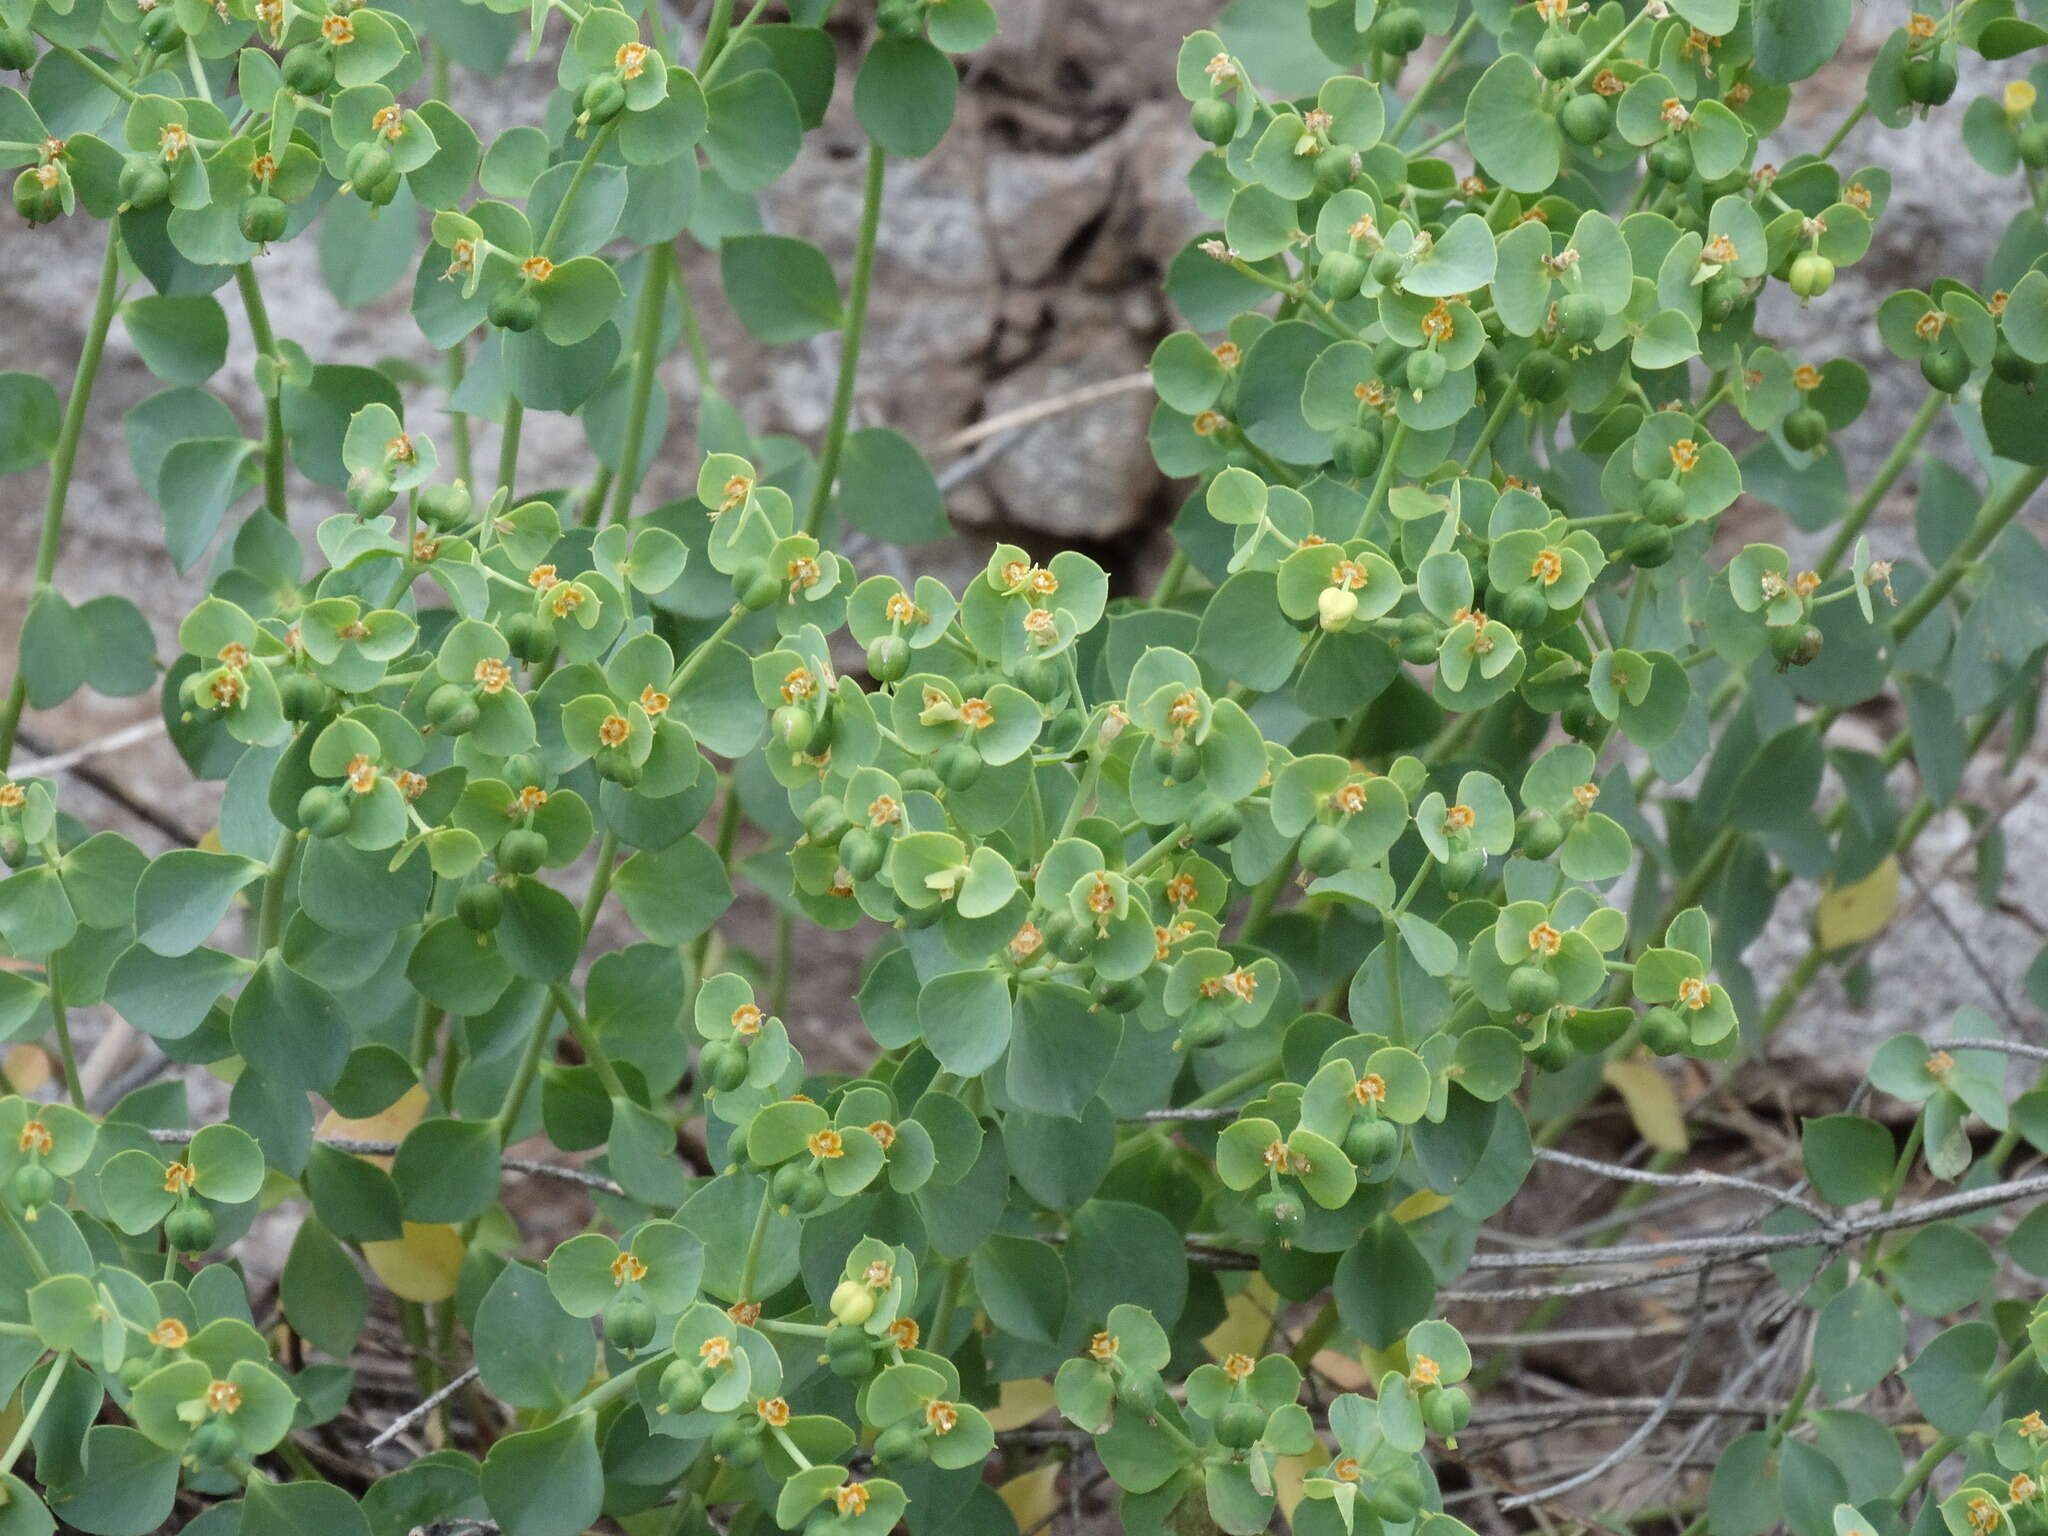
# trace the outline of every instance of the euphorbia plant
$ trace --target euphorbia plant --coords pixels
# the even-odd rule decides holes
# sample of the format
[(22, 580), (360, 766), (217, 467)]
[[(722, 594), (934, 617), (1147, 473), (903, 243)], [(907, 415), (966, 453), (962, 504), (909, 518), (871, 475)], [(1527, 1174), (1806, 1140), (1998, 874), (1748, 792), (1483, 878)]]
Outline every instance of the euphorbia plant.
[[(900, 433), (848, 426), (889, 164), (930, 153), (953, 115), (957, 61), (996, 32), (989, 0), (891, 0), (843, 23), (867, 173), (847, 291), (819, 249), (752, 216), (838, 90), (833, 0), (713, 4), (701, 39), (632, 0), (383, 11), (340, 0), (0, 7), (0, 61), (29, 75), (0, 96), (0, 139), (24, 219), (104, 224), (102, 276), (69, 396), (32, 373), (0, 375), (0, 468), (48, 467), (47, 510), (0, 745), (9, 762), (25, 709), (155, 688), (182, 759), (223, 789), (217, 830), (155, 858), (68, 815), (53, 776), (0, 781), (0, 1025), (55, 1046), (70, 1103), (0, 1098), (0, 1380), (20, 1404), (0, 1460), (0, 1532), (504, 1530), (1006, 1530), (993, 1464), (1100, 1460), (1126, 1531), (1456, 1532), (1445, 1475), (1514, 1509), (1624, 1470), (1686, 1388), (1716, 1266), (1772, 1266), (1771, 1414), (1640, 1523), (1727, 1535), (2032, 1530), (2043, 1522), (2042, 1330), (1971, 1218), (2045, 1192), (2003, 1165), (2048, 1141), (2039, 1090), (2012, 1099), (1996, 1029), (1970, 1011), (1877, 1053), (1874, 1114), (1808, 1121), (1800, 1179), (1671, 1174), (1683, 1120), (1654, 1056), (1723, 1064), (1763, 1048), (1815, 976), (1883, 931), (1904, 856), (1993, 734), (2031, 740), (2047, 639), (2039, 542), (2015, 520), (2048, 472), (2048, 231), (2030, 198), (1976, 286), (1932, 270), (1873, 317), (1933, 392), (1852, 504), (1833, 440), (1870, 402), (1864, 370), (1768, 339), (1789, 302), (1836, 306), (1892, 190), (1883, 169), (1758, 151), (1845, 37), (1849, 0), (1272, 0), (1186, 39), (1174, 75), (1190, 106), (1190, 195), (1217, 225), (1172, 263), (1151, 449), (1190, 489), (1164, 578), (1136, 599), (1083, 554), (998, 545), (964, 586), (867, 570), (836, 548), (845, 529), (910, 544), (945, 532), (937, 482)], [(1474, 1400), (1508, 1373), (1443, 1316), (1698, 1274), (1678, 1378), (1615, 1452), (1546, 1487), (1473, 1450)], [(116, 317), (166, 387), (127, 416), (134, 468), (194, 597), (165, 667), (125, 598), (71, 604), (50, 581), (99, 356)], [(710, 395), (669, 403), (659, 364), (684, 337), (707, 377), (682, 247), (718, 248), (725, 302), (764, 346), (839, 332), (842, 369), (821, 442), (755, 435)], [(1769, 1203), (1760, 1223), (1639, 1243), (1520, 1252), (1481, 1251), (1541, 1154), (1591, 1179), (1708, 1183)], [(265, 254), (312, 231), (351, 253), (329, 275), (348, 304), (412, 278), (412, 319), (449, 383), (312, 358), (264, 308)], [(2048, 41), (2011, 0), (1900, 19), (1853, 113), (1902, 129), (1949, 103), (1960, 49), (2000, 62)], [(99, 1004), (231, 1087), (230, 1123), (191, 1127), (175, 1081), (88, 1106), (72, 1045), (74, 1010)], [(448, 102), (458, 74), (497, 72), (522, 37), (558, 67), (537, 119), (484, 141)], [(417, 1392), (368, 1448), (351, 1431), (391, 1395), (355, 1375), (373, 1284), (396, 1299)], [(1962, 113), (1977, 158), (2030, 184), (2048, 158), (2030, 81)], [(1741, 956), (1793, 880), (1825, 886), (1809, 955), (1767, 1003)], [(1547, 1151), (1611, 1082), (1664, 1151), (1647, 1171)], [(1930, 464), (1917, 543), (1871, 516), (1944, 417), (1961, 425), (1983, 481)], [(578, 415), (596, 461), (582, 486), (527, 484), (519, 447), (528, 412)], [(543, 1254), (500, 1199), (508, 1172), (590, 1199), (588, 1229)], [(793, 974), (794, 928), (856, 930), (867, 957), (852, 1006)], [(1845, 710), (1896, 692), (1910, 727), (1875, 754), (1828, 735)], [(1717, 538), (1744, 489), (1827, 545)], [(723, 925), (739, 881), (773, 901), (783, 941), (757, 956)], [(233, 1246), (274, 1205), (293, 1234), (281, 1274), (245, 1274)], [(859, 1070), (804, 1057), (820, 1016), (845, 1040), (857, 1017), (875, 1048)], [(1629, 1277), (1490, 1288), (1486, 1270), (1640, 1266)], [(695, 496), (648, 507), (640, 486), (656, 460), (695, 466)], [(230, 308), (256, 341), (253, 379), (219, 379)], [(1904, 1311), (1947, 1322), (1903, 1372)], [(613, 900), (642, 941), (590, 953)], [(2048, 1259), (2032, 1217), (2006, 1251), (2034, 1274)], [(541, 1137), (582, 1166), (506, 1156)]]

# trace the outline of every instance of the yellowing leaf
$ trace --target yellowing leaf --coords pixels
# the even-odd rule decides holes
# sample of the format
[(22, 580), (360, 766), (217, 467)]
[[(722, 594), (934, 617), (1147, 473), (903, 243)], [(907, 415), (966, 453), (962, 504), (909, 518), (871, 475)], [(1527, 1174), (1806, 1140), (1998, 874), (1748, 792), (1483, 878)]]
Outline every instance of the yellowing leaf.
[(11, 1046), (6, 1052), (4, 1060), (5, 1076), (14, 1093), (25, 1096), (32, 1095), (51, 1077), (51, 1065), (49, 1055), (36, 1045), (23, 1043)]
[(1040, 1418), (1055, 1405), (1050, 1381), (1035, 1379), (1003, 1381), (1000, 1386), (1000, 1401), (996, 1407), (986, 1411), (986, 1416), (998, 1432), (1021, 1428)]
[(1062, 1463), (1049, 1459), (1040, 1466), (1000, 1485), (997, 1492), (1009, 1509), (1020, 1530), (1044, 1529), (1058, 1512), (1057, 1481)]
[(1369, 1388), (1374, 1377), (1357, 1357), (1332, 1349), (1326, 1349), (1317, 1353), (1310, 1362), (1313, 1371), (1331, 1384), (1344, 1391), (1364, 1392)]
[(1829, 888), (1820, 900), (1815, 920), (1818, 943), (1825, 949), (1833, 950), (1867, 941), (1885, 930), (1896, 910), (1900, 876), (1897, 858), (1888, 855), (1869, 875), (1851, 885)]
[(364, 1243), (364, 1257), (381, 1282), (395, 1295), (404, 1300), (425, 1304), (446, 1300), (454, 1295), (465, 1249), (453, 1225), (405, 1223), (402, 1239)]
[[(375, 1115), (357, 1120), (344, 1119), (330, 1110), (316, 1131), (320, 1137), (399, 1142), (422, 1120), (431, 1101), (423, 1085), (415, 1084), (390, 1105)], [(367, 1159), (389, 1169), (390, 1157), (374, 1157)]]
[(1254, 1274), (1243, 1288), (1228, 1300), (1225, 1320), (1202, 1341), (1212, 1357), (1219, 1360), (1234, 1352), (1256, 1357), (1262, 1353), (1273, 1328), (1279, 1299), (1262, 1275)]
[(1452, 1203), (1449, 1197), (1431, 1190), (1418, 1190), (1395, 1207), (1392, 1214), (1396, 1222), (1409, 1223), (1423, 1219), (1447, 1207)]
[(1274, 1490), (1281, 1513), (1291, 1523), (1296, 1506), (1303, 1496), (1303, 1487), (1306, 1477), (1320, 1466), (1328, 1458), (1297, 1455), (1278, 1457), (1273, 1468)]
[(1655, 1149), (1676, 1153), (1683, 1152), (1690, 1146), (1683, 1111), (1669, 1078), (1649, 1059), (1637, 1058), (1606, 1063), (1602, 1077), (1620, 1094), (1640, 1135)]

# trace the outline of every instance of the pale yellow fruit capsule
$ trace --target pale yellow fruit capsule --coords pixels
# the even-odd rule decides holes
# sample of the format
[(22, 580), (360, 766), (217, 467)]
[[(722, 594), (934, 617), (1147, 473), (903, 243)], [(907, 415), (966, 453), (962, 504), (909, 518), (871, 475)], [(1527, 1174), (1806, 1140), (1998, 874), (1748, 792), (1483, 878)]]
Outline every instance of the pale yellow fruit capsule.
[(861, 1326), (872, 1316), (875, 1304), (874, 1294), (864, 1284), (855, 1280), (844, 1280), (836, 1287), (830, 1299), (830, 1310), (837, 1321), (846, 1326)]
[(1324, 589), (1318, 595), (1319, 622), (1323, 630), (1333, 632), (1342, 630), (1357, 613), (1359, 602), (1355, 593), (1343, 587), (1332, 586)]

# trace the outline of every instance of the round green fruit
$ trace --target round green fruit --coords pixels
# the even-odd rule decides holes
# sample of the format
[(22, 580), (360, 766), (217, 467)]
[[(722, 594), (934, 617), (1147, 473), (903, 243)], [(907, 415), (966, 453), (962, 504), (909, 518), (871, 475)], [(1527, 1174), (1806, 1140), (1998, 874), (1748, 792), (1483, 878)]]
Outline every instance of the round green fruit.
[(1538, 404), (1551, 404), (1563, 396), (1569, 380), (1569, 370), (1564, 361), (1551, 352), (1536, 349), (1523, 358), (1516, 372), (1517, 387), (1524, 397)]
[(203, 1253), (212, 1247), (216, 1234), (216, 1221), (212, 1212), (196, 1202), (187, 1202), (177, 1207), (165, 1218), (163, 1229), (168, 1246), (179, 1253)]
[(528, 828), (516, 828), (505, 833), (499, 842), (496, 852), (496, 864), (502, 872), (517, 875), (527, 875), (536, 872), (546, 859), (548, 851), (547, 839), (541, 832)]
[(904, 638), (898, 635), (884, 635), (876, 638), (867, 648), (866, 663), (869, 673), (878, 683), (893, 684), (906, 675), (910, 658), (910, 646)]
[(1565, 836), (1565, 830), (1556, 815), (1544, 810), (1525, 811), (1518, 821), (1519, 848), (1523, 856), (1532, 860), (1545, 860), (1559, 848)]
[(1694, 171), (1694, 158), (1690, 149), (1684, 142), (1674, 137), (1668, 137), (1651, 146), (1647, 158), (1648, 167), (1653, 174), (1667, 182), (1676, 183), (1690, 179)]
[(1212, 97), (1195, 102), (1191, 109), (1191, 124), (1196, 135), (1208, 144), (1220, 146), (1229, 143), (1236, 131), (1238, 114), (1235, 105), (1230, 101)]
[(480, 933), (490, 931), (498, 925), (503, 915), (505, 900), (502, 888), (488, 881), (480, 881), (461, 887), (456, 896), (456, 915), (465, 926)]
[(117, 184), (117, 195), (123, 209), (147, 210), (159, 206), (169, 198), (170, 179), (160, 157), (136, 153), (125, 160)]
[(636, 1353), (652, 1342), (657, 1328), (657, 1318), (652, 1306), (638, 1295), (620, 1295), (610, 1301), (604, 1309), (602, 1321), (605, 1338), (616, 1348), (626, 1353)]
[(1828, 439), (1828, 422), (1823, 413), (1812, 406), (1802, 406), (1789, 413), (1782, 425), (1783, 434), (1789, 446), (1800, 452), (1810, 452), (1822, 446)]
[(244, 199), (238, 214), (238, 226), (244, 239), (255, 245), (266, 245), (283, 237), (290, 213), (283, 201), (271, 195), (259, 193)]
[(975, 749), (964, 742), (954, 742), (940, 749), (934, 765), (942, 783), (951, 791), (958, 793), (968, 791), (980, 778), (984, 767), (983, 760)]
[(19, 1166), (12, 1175), (11, 1186), (16, 1202), (25, 1210), (32, 1210), (50, 1202), (56, 1193), (56, 1178), (41, 1162), (28, 1162)]
[(1804, 301), (1827, 294), (1835, 282), (1836, 270), (1834, 263), (1817, 252), (1809, 250), (1801, 253), (1792, 260), (1788, 275), (1788, 282), (1794, 293)]
[(540, 313), (539, 300), (521, 284), (512, 284), (501, 287), (491, 295), (487, 303), (486, 317), (493, 327), (513, 333), (529, 332), (538, 322)]
[(1674, 480), (1651, 481), (1644, 488), (1641, 499), (1641, 510), (1649, 522), (1660, 527), (1674, 527), (1685, 518), (1686, 498), (1683, 490)]
[(332, 838), (346, 831), (351, 823), (350, 807), (343, 792), (330, 786), (314, 785), (302, 794), (297, 807), (298, 824), (311, 836), (317, 838)]
[(297, 44), (287, 51), (281, 62), (280, 71), (284, 84), (294, 93), (304, 96), (317, 96), (328, 90), (335, 82), (335, 69), (330, 50), (325, 44), (307, 41)]
[(1351, 846), (1340, 829), (1332, 825), (1319, 823), (1311, 826), (1302, 837), (1298, 859), (1303, 867), (1316, 876), (1332, 876), (1350, 865)]
[(1607, 310), (1601, 300), (1594, 295), (1582, 292), (1573, 292), (1563, 296), (1555, 305), (1559, 338), (1571, 346), (1581, 347), (1590, 345), (1597, 339), (1607, 320)]
[(1317, 272), (1316, 286), (1334, 300), (1342, 302), (1358, 295), (1368, 274), (1368, 264), (1364, 259), (1348, 251), (1335, 251), (1323, 257)]
[(1560, 985), (1556, 977), (1546, 970), (1533, 964), (1516, 966), (1509, 974), (1506, 991), (1509, 1003), (1519, 1014), (1545, 1014), (1557, 1003), (1560, 993)]
[(603, 125), (618, 117), (626, 108), (626, 93), (623, 81), (616, 75), (608, 72), (591, 77), (585, 82), (578, 95), (578, 116), (592, 125)]
[(1676, 1011), (1667, 1006), (1659, 1005), (1647, 1009), (1640, 1022), (1640, 1034), (1643, 1045), (1655, 1055), (1666, 1056), (1681, 1053), (1689, 1043), (1689, 1030)]
[(428, 696), (425, 713), (431, 726), (438, 733), (449, 736), (460, 736), (474, 729), (480, 718), (481, 711), (473, 689), (459, 683), (442, 683)]
[(693, 1361), (677, 1359), (664, 1369), (658, 1384), (663, 1401), (671, 1413), (681, 1415), (693, 1412), (700, 1404), (710, 1384), (708, 1374), (702, 1366)]
[(1440, 882), (1445, 890), (1455, 895), (1469, 889), (1485, 872), (1487, 856), (1483, 850), (1473, 848), (1453, 852), (1441, 865), (1439, 873)]
[(1259, 1405), (1248, 1400), (1238, 1399), (1227, 1404), (1215, 1424), (1216, 1439), (1225, 1447), (1236, 1450), (1248, 1449), (1258, 1441), (1266, 1426), (1267, 1414)]
[(1594, 91), (1585, 91), (1571, 97), (1559, 112), (1558, 121), (1566, 136), (1581, 146), (1593, 146), (1611, 134), (1613, 124), (1613, 109), (1607, 99)]

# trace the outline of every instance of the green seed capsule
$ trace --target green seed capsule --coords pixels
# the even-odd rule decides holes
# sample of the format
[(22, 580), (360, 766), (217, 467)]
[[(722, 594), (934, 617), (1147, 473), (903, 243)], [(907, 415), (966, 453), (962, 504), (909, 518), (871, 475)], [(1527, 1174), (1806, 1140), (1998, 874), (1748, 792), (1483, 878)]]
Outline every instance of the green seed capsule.
[(330, 786), (316, 785), (306, 790), (300, 798), (297, 809), (299, 825), (311, 836), (317, 838), (332, 838), (346, 831), (351, 821), (350, 807), (344, 793)]
[(1584, 67), (1588, 50), (1583, 39), (1574, 32), (1552, 31), (1540, 40), (1533, 51), (1533, 60), (1541, 74), (1553, 81), (1570, 79)]
[(1613, 129), (1613, 110), (1606, 98), (1594, 91), (1586, 91), (1575, 95), (1565, 103), (1559, 114), (1559, 124), (1568, 138), (1583, 146), (1595, 145), (1608, 136)]
[(457, 683), (443, 683), (429, 695), (426, 706), (427, 717), (434, 731), (447, 736), (460, 736), (474, 729), (482, 714), (472, 687)]
[(1641, 500), (1641, 509), (1648, 521), (1661, 527), (1676, 526), (1685, 517), (1686, 501), (1683, 489), (1673, 480), (1658, 480), (1645, 485)]
[(1565, 294), (1555, 306), (1559, 338), (1570, 346), (1588, 346), (1597, 339), (1607, 320), (1607, 309), (1598, 297), (1583, 291)]
[(478, 932), (488, 932), (497, 926), (502, 917), (504, 908), (504, 895), (501, 887), (489, 882), (480, 882), (461, 887), (456, 899), (456, 914), (464, 925)]
[(1539, 1014), (1548, 1012), (1556, 1003), (1560, 994), (1560, 985), (1557, 978), (1539, 966), (1524, 963), (1509, 973), (1506, 991), (1509, 1003), (1520, 1014)]
[(1827, 441), (1828, 425), (1826, 418), (1818, 409), (1804, 405), (1790, 412), (1782, 424), (1782, 431), (1788, 445), (1797, 451), (1808, 452), (1817, 449)]
[(328, 90), (335, 82), (335, 69), (330, 49), (323, 43), (303, 42), (289, 49), (281, 62), (280, 69), (284, 84), (295, 93), (304, 96), (317, 96)]
[(1788, 274), (1789, 284), (1795, 294), (1804, 300), (1824, 295), (1832, 288), (1836, 275), (1836, 268), (1832, 261), (1814, 251), (1804, 251), (1794, 258)]
[(53, 1199), (56, 1192), (56, 1178), (41, 1162), (28, 1162), (17, 1167), (11, 1179), (12, 1192), (18, 1205), (25, 1211), (32, 1212)]
[(532, 874), (539, 869), (547, 856), (548, 846), (546, 837), (538, 831), (525, 828), (516, 828), (504, 834), (497, 847), (496, 856), (497, 866), (502, 872), (519, 875)]
[(1350, 299), (1359, 293), (1368, 274), (1368, 264), (1360, 257), (1347, 251), (1335, 251), (1323, 257), (1317, 273), (1316, 286), (1333, 300), (1340, 302)]
[(1318, 876), (1331, 876), (1348, 867), (1351, 859), (1351, 845), (1340, 829), (1332, 825), (1319, 823), (1310, 827), (1302, 839), (1298, 858), (1303, 867)]
[(699, 1406), (710, 1384), (708, 1374), (702, 1366), (693, 1361), (677, 1359), (665, 1368), (659, 1380), (659, 1387), (663, 1400), (670, 1412), (680, 1415), (692, 1412)]
[(1454, 852), (1440, 866), (1439, 879), (1446, 891), (1456, 894), (1470, 888), (1484, 873), (1487, 857), (1482, 849), (1466, 849)]
[(1676, 1011), (1667, 1006), (1657, 1005), (1647, 1010), (1640, 1021), (1640, 1036), (1645, 1047), (1655, 1054), (1662, 1056), (1674, 1055), (1684, 1051), (1690, 1042), (1689, 1030)]
[(622, 1295), (615, 1298), (605, 1306), (602, 1322), (606, 1340), (619, 1350), (631, 1354), (644, 1348), (653, 1341), (658, 1319), (648, 1302), (636, 1295)]
[(1564, 827), (1555, 815), (1546, 810), (1532, 810), (1524, 813), (1518, 820), (1519, 848), (1524, 857), (1534, 860), (1547, 859), (1561, 844), (1565, 835)]
[(885, 635), (877, 638), (867, 647), (866, 660), (869, 673), (878, 683), (893, 684), (906, 675), (910, 658), (910, 646), (904, 638), (898, 635)]
[(935, 762), (935, 769), (946, 788), (954, 792), (965, 792), (980, 780), (984, 765), (982, 758), (972, 747), (963, 742), (954, 742), (939, 750)]
[(593, 77), (585, 82), (578, 95), (578, 117), (593, 125), (603, 125), (618, 117), (626, 108), (626, 91), (623, 83), (617, 75), (608, 72)]
[(1194, 103), (1191, 109), (1191, 124), (1196, 135), (1208, 144), (1221, 146), (1228, 143), (1234, 137), (1237, 124), (1237, 109), (1231, 102), (1218, 98), (1207, 98)]
[(487, 320), (496, 328), (515, 333), (530, 331), (538, 323), (540, 311), (538, 299), (521, 284), (512, 284), (501, 288), (492, 294), (487, 303)]
[(32, 35), (24, 29), (0, 22), (0, 70), (27, 72), (34, 66), (37, 56), (36, 46)]
[(283, 237), (290, 213), (283, 201), (271, 195), (258, 193), (246, 198), (239, 209), (238, 225), (243, 238), (260, 247)]
[(1247, 1449), (1256, 1443), (1266, 1426), (1267, 1413), (1255, 1403), (1241, 1399), (1232, 1402), (1225, 1407), (1215, 1424), (1216, 1437), (1219, 1443), (1230, 1449)]
[(125, 159), (117, 184), (117, 195), (122, 209), (146, 210), (159, 206), (168, 199), (170, 192), (170, 177), (159, 156), (135, 153)]
[(1519, 392), (1534, 403), (1549, 404), (1562, 397), (1569, 381), (1569, 371), (1565, 363), (1553, 353), (1537, 350), (1529, 353), (1518, 366), (1516, 376)]
[(216, 1220), (211, 1211), (196, 1202), (189, 1202), (176, 1207), (165, 1219), (163, 1228), (167, 1244), (174, 1250), (186, 1253), (203, 1253), (212, 1247), (216, 1234)]

